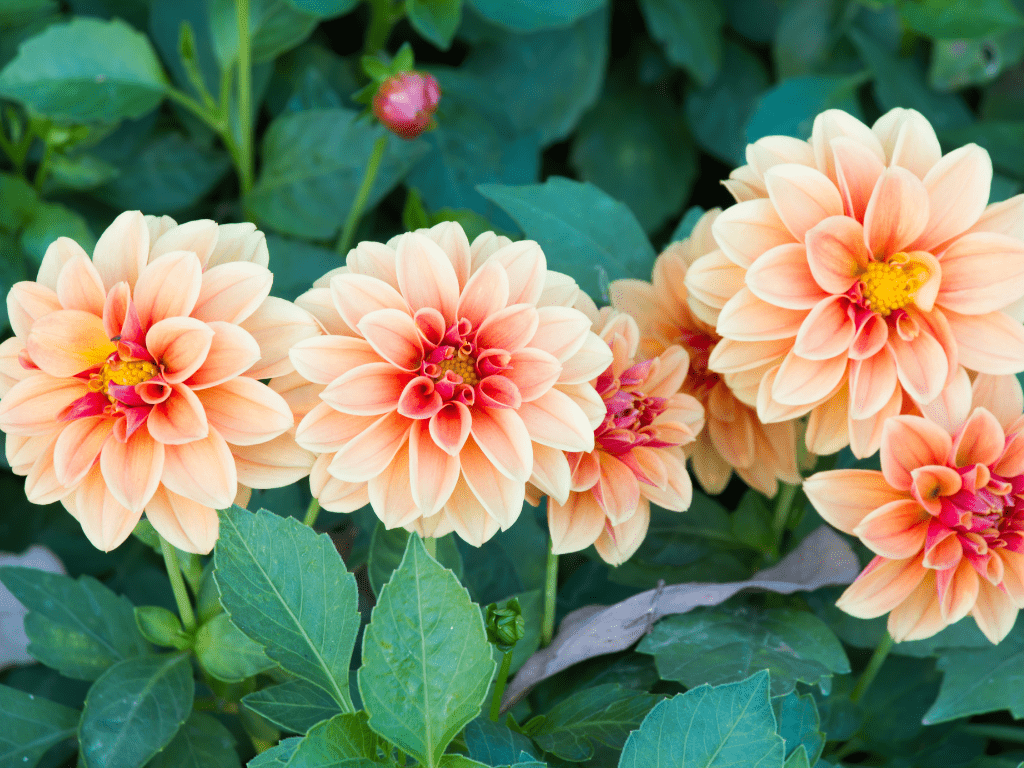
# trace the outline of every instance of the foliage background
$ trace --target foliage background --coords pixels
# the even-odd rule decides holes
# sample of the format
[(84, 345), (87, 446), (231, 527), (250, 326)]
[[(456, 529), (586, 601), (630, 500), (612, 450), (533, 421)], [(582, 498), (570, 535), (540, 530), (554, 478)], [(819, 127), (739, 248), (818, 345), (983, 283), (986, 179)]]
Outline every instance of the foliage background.
[[(869, 122), (893, 106), (917, 108), (934, 124), (946, 151), (972, 140), (990, 150), (996, 171), (992, 201), (1018, 193), (1024, 178), (1024, 0), (404, 0), (386, 50), (407, 41), (444, 89), (436, 130), (408, 143), (392, 136), (357, 239), (381, 239), (443, 219), (458, 219), (472, 234), (490, 228), (540, 241), (553, 267), (571, 274), (599, 301), (610, 278), (647, 277), (657, 250), (688, 232), (700, 210), (731, 202), (719, 180), (742, 161), (745, 144), (770, 133), (807, 137), (816, 113), (837, 106)], [(178, 219), (254, 220), (267, 234), (277, 295), (292, 299), (342, 259), (333, 249), (381, 127), (361, 118), (352, 96), (365, 82), (358, 65), (373, 10), (385, 0), (250, 0), (253, 64), (252, 121), (238, 120), (238, 102), (222, 88), (237, 56), (233, 0), (0, 0), (0, 289), (34, 275), (47, 244), (64, 234), (88, 247), (119, 211), (136, 208)], [(619, 758), (626, 737), (658, 699), (704, 683), (738, 683), (760, 668), (771, 669), (772, 726), (786, 737), (789, 760), (835, 761), (891, 766), (1015, 766), (1024, 756), (1024, 731), (1013, 724), (1024, 712), (1024, 629), (994, 648), (965, 622), (928, 641), (898, 645), (865, 701), (856, 707), (846, 698), (884, 625), (847, 618), (832, 606), (838, 588), (789, 597), (749, 594), (660, 623), (639, 649), (596, 660), (544, 682), (512, 712), (521, 724), (537, 713), (560, 725), (525, 736), (474, 724), (455, 740), (487, 766), (510, 754), (481, 747), (504, 739), (552, 765), (653, 765), (639, 740)], [(735, 481), (718, 500), (698, 494), (687, 514), (655, 513), (648, 539), (633, 561), (611, 570), (590, 552), (562, 558), (559, 616), (584, 604), (623, 599), (658, 582), (745, 579), (771, 557), (770, 504)], [(0, 549), (17, 553), (38, 542), (57, 552), (72, 577), (91, 576), (135, 605), (175, 608), (159, 557), (136, 537), (111, 554), (96, 552), (61, 506), (37, 507), (25, 502), (21, 479), (0, 470)], [(518, 524), (480, 549), (443, 541), (439, 556), (480, 604), (519, 594), (534, 635), (516, 654), (516, 668), (536, 645), (546, 549), (543, 516), (527, 506)], [(357, 579), (362, 623), (403, 555), (407, 537), (377, 527), (371, 511), (324, 516), (319, 520)], [(189, 723), (218, 752), (190, 751), (197, 765), (237, 765), (277, 732), (258, 719), (218, 716)], [(79, 710), (93, 677), (57, 662), (54, 669), (36, 665), (0, 672), (0, 684)], [(310, 494), (305, 483), (255, 495), (251, 506), (301, 518)], [(224, 110), (221, 135), (185, 104), (204, 102), (199, 83)], [(799, 496), (786, 549), (821, 523)], [(44, 756), (43, 765), (74, 764), (73, 726)], [(239, 156), (247, 124), (254, 126), (255, 175), (250, 182)], [(137, 651), (165, 677), (182, 672), (140, 640)], [(800, 621), (814, 625), (812, 646), (799, 650), (789, 633)], [(755, 675), (742, 685), (766, 701), (768, 681)], [(131, 621), (122, 601), (95, 612)], [(59, 600), (81, 605), (84, 580)], [(558, 705), (582, 691), (591, 708)], [(805, 743), (804, 757), (794, 756), (794, 733)], [(844, 454), (820, 465), (852, 465)], [(0, 766), (10, 755), (0, 734)]]

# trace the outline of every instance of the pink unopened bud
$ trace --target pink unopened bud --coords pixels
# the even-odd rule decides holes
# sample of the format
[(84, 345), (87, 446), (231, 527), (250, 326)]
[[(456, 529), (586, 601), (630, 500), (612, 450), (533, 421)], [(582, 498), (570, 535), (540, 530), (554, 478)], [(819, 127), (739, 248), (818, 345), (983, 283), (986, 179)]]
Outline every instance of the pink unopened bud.
[(380, 122), (397, 135), (405, 139), (413, 139), (420, 135), (428, 126), (440, 100), (441, 92), (438, 82), (431, 74), (414, 71), (404, 71), (387, 78), (380, 86), (373, 100), (373, 112)]

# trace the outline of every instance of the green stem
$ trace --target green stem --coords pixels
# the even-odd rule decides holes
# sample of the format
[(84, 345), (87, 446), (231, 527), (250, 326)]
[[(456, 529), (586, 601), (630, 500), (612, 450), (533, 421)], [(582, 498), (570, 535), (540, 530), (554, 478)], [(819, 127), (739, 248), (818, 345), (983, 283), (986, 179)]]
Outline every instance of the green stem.
[(53, 152), (52, 146), (47, 142), (44, 146), (43, 155), (37, 168), (33, 182), (34, 187), (37, 192), (41, 192), (44, 183), (48, 174), (50, 162), (52, 158)]
[(317, 499), (313, 498), (308, 507), (303, 521), (305, 525), (311, 528), (315, 526), (320, 510), (320, 506)]
[(1024, 728), (1004, 725), (981, 723), (970, 723), (960, 726), (959, 732), (975, 735), (980, 737), (1016, 743), (1024, 743)]
[(506, 685), (512, 661), (512, 649), (504, 654), (502, 663), (494, 689), (490, 713), (490, 719), (494, 722), (498, 722), (500, 717), (500, 712), (501, 702)]
[(393, 26), (401, 17), (404, 13), (393, 9), (391, 0), (369, 0), (370, 14), (370, 21), (364, 41), (364, 52), (369, 55), (373, 55), (384, 48)]
[(863, 696), (873, 681), (893, 646), (894, 642), (890, 634), (886, 632), (876, 648), (867, 666), (861, 675), (851, 696), (851, 701), (857, 703)]
[(252, 188), (254, 174), (252, 149), (251, 80), (251, 45), (249, 27), (249, 0), (236, 0), (236, 15), (239, 41), (238, 62), (238, 116), (239, 134), (238, 155), (241, 190), (244, 197)]
[(363, 212), (384, 154), (387, 142), (387, 134), (385, 133), (376, 140), (359, 190), (350, 210), (341, 235), (336, 245), (336, 250), (340, 256), (346, 256), (351, 246), (356, 227)]
[(553, 543), (549, 543), (546, 567), (546, 573), (544, 599), (544, 608), (541, 638), (541, 647), (549, 645), (552, 641), (554, 634), (558, 571), (558, 555), (553, 552)]
[(789, 520), (792, 504), (799, 486), (780, 482), (780, 487), (776, 502), (772, 527), (773, 531), (773, 539), (775, 543), (775, 554), (777, 555), (781, 549), (782, 539)]
[(186, 632), (191, 633), (196, 630), (196, 621), (193, 610), (182, 575), (176, 552), (173, 546), (160, 536), (161, 548), (167, 572), (183, 626)]
[(427, 552), (432, 558), (437, 559), (437, 539), (433, 537), (425, 537), (422, 541)]

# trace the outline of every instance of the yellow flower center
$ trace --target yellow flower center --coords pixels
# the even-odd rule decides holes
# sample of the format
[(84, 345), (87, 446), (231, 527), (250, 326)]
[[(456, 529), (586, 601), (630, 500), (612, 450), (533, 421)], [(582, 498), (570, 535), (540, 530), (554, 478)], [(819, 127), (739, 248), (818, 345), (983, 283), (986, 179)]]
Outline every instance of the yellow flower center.
[(439, 369), (438, 379), (443, 378), (447, 371), (451, 371), (462, 378), (464, 383), (470, 386), (475, 386), (479, 381), (476, 371), (476, 360), (463, 352), (459, 352), (454, 358), (440, 361), (437, 365)]
[(112, 382), (117, 385), (131, 386), (147, 381), (155, 376), (158, 372), (157, 366), (152, 363), (141, 360), (134, 360), (126, 361), (114, 359), (103, 364), (100, 371), (92, 376), (89, 387), (95, 391), (106, 393), (108, 384)]
[(924, 265), (911, 261), (907, 254), (901, 252), (895, 254), (886, 262), (872, 262), (861, 276), (861, 283), (865, 304), (872, 310), (882, 316), (887, 316), (892, 312), (905, 306), (913, 300), (917, 291), (927, 280), (929, 276), (928, 270)]

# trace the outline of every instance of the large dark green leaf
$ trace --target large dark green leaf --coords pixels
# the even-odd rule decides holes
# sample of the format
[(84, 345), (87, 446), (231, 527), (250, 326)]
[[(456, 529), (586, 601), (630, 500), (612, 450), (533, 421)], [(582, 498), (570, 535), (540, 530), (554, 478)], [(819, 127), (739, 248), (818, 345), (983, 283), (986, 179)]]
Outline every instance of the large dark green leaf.
[(0, 765), (7, 767), (18, 766), (33, 768), (46, 751), (61, 741), (74, 736), (79, 722), (79, 712), (51, 701), (0, 684)]
[(77, 580), (31, 568), (5, 567), (0, 570), (0, 580), (29, 611), (25, 621), (25, 629), (30, 641), (29, 652), (40, 661), (68, 677), (94, 681), (115, 663), (149, 653), (149, 648), (136, 626), (133, 607), (127, 599), (116, 595), (93, 578), (84, 576)]
[(803, 138), (810, 137), (814, 119), (820, 112), (834, 108), (842, 109), (857, 117), (862, 117), (855, 98), (856, 89), (867, 79), (865, 75), (846, 76), (801, 76), (782, 81), (764, 93), (746, 127), (746, 139), (749, 144), (767, 135), (785, 135)]
[[(361, 183), (367, 161), (377, 138), (388, 133), (381, 125), (374, 126), (364, 120), (356, 121), (357, 112), (342, 109), (308, 111), (282, 115), (272, 122), (263, 140), (263, 168), (249, 201), (258, 218), (265, 224), (285, 234), (316, 239), (329, 239), (337, 233), (346, 217)], [(399, 183), (411, 167), (428, 150), (424, 142), (410, 142), (388, 135), (386, 151), (368, 200), (366, 210), (370, 210)]]
[(461, 19), (462, 0), (405, 0), (406, 14), (409, 22), (418, 33), (439, 48), (446, 51), (450, 46)]
[(173, 740), (147, 764), (147, 768), (234, 768), (240, 766), (241, 762), (235, 747), (235, 740), (229, 730), (214, 717), (200, 712), (192, 712)]
[(788, 694), (772, 698), (772, 704), (780, 735), (786, 742), (786, 754), (790, 755), (799, 747), (803, 747), (808, 760), (813, 765), (818, 760), (825, 744), (825, 734), (821, 732), (819, 716), (813, 696), (792, 691)]
[(168, 655), (139, 657), (120, 662), (105, 672), (91, 688), (85, 704), (79, 729), (79, 739), (82, 757), (87, 768), (139, 768), (170, 743), (189, 716), (193, 704), (194, 683), (188, 654)]
[(290, 4), (302, 12), (314, 15), (322, 19), (331, 18), (346, 14), (352, 10), (359, 4), (359, 0), (287, 0)]
[(647, 715), (639, 729), (629, 736), (622, 753), (618, 768), (725, 768), (729, 766), (755, 766), (759, 768), (782, 768), (785, 742), (776, 732), (776, 723), (768, 695), (769, 683), (768, 672), (762, 671), (740, 682), (714, 687), (703, 685), (660, 703)]
[(22, 45), (16, 58), (0, 72), (0, 94), (21, 102), (35, 111), (55, 120), (79, 123), (100, 122), (116, 122), (124, 118), (137, 117), (154, 109), (164, 97), (167, 87), (166, 77), (148, 39), (120, 20), (105, 21), (91, 18), (76, 18), (66, 23), (54, 24)]
[(722, 53), (721, 27), (724, 21), (721, 9), (715, 0), (640, 0), (641, 9), (651, 35), (662, 43), (670, 60), (686, 69), (697, 82), (706, 86), (713, 80), (721, 65)]
[(449, 742), (479, 713), (495, 669), (480, 612), (453, 574), (428, 556), (418, 535), (410, 539), (403, 559), (381, 594), (363, 638), (363, 664), (358, 673), (359, 690), (373, 730), (430, 768), (437, 766)]
[[(382, 522), (378, 521), (372, 535), (367, 566), (367, 575), (374, 593), (379, 596), (383, 587), (388, 581), (402, 560), (411, 534), (403, 528), (387, 529)], [(437, 560), (444, 566), (452, 570), (456, 577), (461, 580), (463, 569), (461, 556), (452, 536), (446, 536), (437, 541)]]
[(86, 252), (91, 252), (95, 244), (96, 240), (84, 218), (75, 211), (62, 204), (44, 202), (35, 208), (21, 235), (21, 243), (23, 248), (36, 265), (40, 263), (46, 250), (53, 241), (62, 236), (68, 237), (79, 243)]
[(518, 32), (531, 32), (551, 28), (558, 28), (571, 25), (579, 19), (606, 5), (609, 0), (573, 0), (569, 2), (551, 2), (551, 0), (468, 0), (469, 4), (488, 21)]
[(536, 748), (528, 737), (499, 722), (494, 722), (482, 715), (467, 725), (463, 734), (469, 757), (490, 766), (510, 765), (516, 762), (522, 751), (536, 757)]
[(1012, 635), (998, 645), (980, 649), (954, 649), (943, 652), (938, 658), (938, 667), (944, 674), (937, 698), (923, 717), (926, 724), (938, 723), (975, 714), (1009, 709), (1014, 718), (1024, 718), (1024, 643)]
[(750, 609), (698, 608), (688, 613), (669, 617), (656, 624), (652, 632), (641, 641), (637, 650), (654, 656), (661, 677), (693, 687), (702, 683), (715, 684), (742, 680), (758, 669), (770, 669), (773, 696), (791, 691), (797, 681), (819, 685), (827, 694), (833, 673), (849, 673), (850, 667), (841, 644), (826, 624), (811, 613), (790, 609), (771, 609), (760, 613)]
[(236, 626), (249, 637), (264, 647), (266, 654), (285, 670), (325, 690), (346, 711), (354, 711), (348, 689), (348, 670), (359, 622), (355, 579), (347, 570), (329, 537), (317, 534), (293, 518), (284, 518), (263, 510), (254, 514), (236, 506), (221, 513), (220, 537), (215, 553), (215, 577), (222, 603)]
[(914, 0), (910, 2), (898, 2), (897, 7), (902, 18), (909, 27), (922, 34), (932, 38), (958, 39), (982, 37), (1016, 28), (1024, 27), (1024, 18), (1011, 0)]
[(553, 176), (543, 184), (518, 187), (495, 185), (482, 185), (479, 192), (505, 210), (520, 226), (528, 238), (536, 240), (544, 250), (549, 268), (569, 274), (593, 297), (606, 299), (608, 281), (624, 277), (648, 278), (655, 256), (654, 250), (636, 219), (626, 206), (610, 197), (595, 186)]
[(366, 712), (359, 712), (339, 715), (314, 727), (299, 744), (288, 764), (289, 768), (341, 768), (347, 766), (354, 768), (358, 763), (349, 762), (363, 760), (373, 765), (378, 763), (378, 750), (388, 755), (391, 746), (369, 728)]
[(994, 167), (998, 170), (1017, 177), (1024, 177), (1024, 156), (1021, 152), (1021, 148), (1024, 144), (1024, 122), (996, 121), (980, 121), (963, 128), (941, 132), (940, 137), (947, 146), (955, 147), (974, 142), (988, 150)]
[(345, 262), (334, 250), (325, 248), (301, 241), (268, 234), (267, 243), (270, 259), (270, 268), (274, 275), (272, 294), (290, 301), (311, 288), (313, 282), (332, 269), (341, 265)]
[(847, 8), (843, 0), (794, 0), (787, 3), (780, 19), (773, 46), (773, 56), (776, 66), (777, 78), (784, 79), (801, 75), (815, 74), (825, 69), (828, 58), (833, 54), (836, 43), (841, 34), (839, 23)]
[[(295, 47), (308, 37), (321, 19), (313, 13), (300, 10), (299, 4), (286, 0), (249, 0), (249, 26), (252, 63), (271, 61), (281, 54)], [(235, 0), (209, 0), (208, 7), (214, 50), (222, 68), (231, 65), (238, 58), (238, 34), (236, 4)]]
[(244, 697), (243, 702), (248, 708), (287, 731), (298, 733), (305, 733), (315, 725), (336, 715), (342, 713), (337, 703), (323, 688), (300, 679), (290, 681), (259, 690)]

